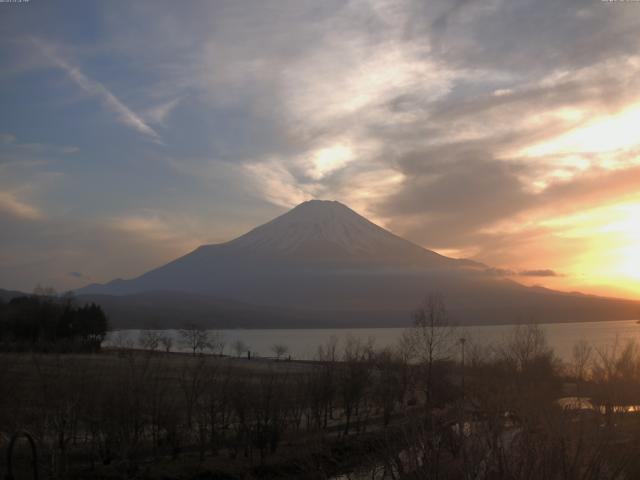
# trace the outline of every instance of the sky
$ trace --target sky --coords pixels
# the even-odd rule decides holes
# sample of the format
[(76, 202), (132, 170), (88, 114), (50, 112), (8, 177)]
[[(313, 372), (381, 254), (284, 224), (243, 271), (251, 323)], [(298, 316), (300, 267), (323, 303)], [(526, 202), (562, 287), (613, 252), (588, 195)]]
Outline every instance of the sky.
[(205, 244), (225, 242), (311, 198), (338, 200), (398, 235), (448, 256), (472, 258), (492, 266), (498, 274), (526, 284), (640, 299), (640, 2), (494, 0), (218, 1), (111, 0), (106, 2), (32, 0), (20, 3), (0, 3), (0, 288), (31, 290), (37, 285), (50, 285), (61, 291), (111, 279), (134, 277)]

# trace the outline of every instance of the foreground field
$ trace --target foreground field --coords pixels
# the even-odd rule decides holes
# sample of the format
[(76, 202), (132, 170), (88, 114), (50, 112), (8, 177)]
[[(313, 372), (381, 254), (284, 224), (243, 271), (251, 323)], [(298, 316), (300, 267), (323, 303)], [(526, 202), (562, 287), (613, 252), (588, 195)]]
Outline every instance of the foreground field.
[[(269, 478), (330, 479), (515, 479), (519, 478), (582, 479), (614, 479), (639, 478), (635, 447), (640, 437), (640, 420), (635, 405), (640, 404), (640, 349), (633, 343), (608, 351), (595, 351), (587, 344), (577, 344), (573, 361), (562, 365), (555, 359), (540, 330), (533, 326), (519, 329), (502, 345), (481, 351), (467, 344), (466, 364), (436, 358), (434, 345), (446, 339), (417, 330), (414, 339), (423, 339), (422, 350), (413, 345), (380, 352), (354, 339), (337, 352), (336, 344), (320, 348), (317, 361), (303, 362), (122, 350), (90, 354), (0, 354), (0, 447), (4, 450), (14, 432), (26, 431), (35, 442), (41, 478), (240, 479)], [(24, 439), (15, 444), (13, 472), (29, 477), (31, 454)], [(575, 402), (559, 397), (579, 397)]]
[[(378, 423), (390, 423), (394, 414), (380, 392), (374, 397), (368, 397), (372, 382), (378, 382), (370, 368), (373, 357), (359, 344), (351, 351), (352, 361), (295, 362), (133, 351), (58, 355), (0, 354), (0, 384), (4, 386), (0, 402), (0, 431), (8, 433), (25, 430), (39, 440), (41, 468), (60, 478), (73, 477), (172, 476), (188, 478), (202, 469), (240, 478), (255, 468), (265, 475), (269, 468), (316, 472), (313, 456), (330, 452), (334, 442), (375, 429)], [(332, 470), (349, 467), (342, 465), (327, 465)], [(386, 400), (390, 405), (398, 403), (395, 398)]]

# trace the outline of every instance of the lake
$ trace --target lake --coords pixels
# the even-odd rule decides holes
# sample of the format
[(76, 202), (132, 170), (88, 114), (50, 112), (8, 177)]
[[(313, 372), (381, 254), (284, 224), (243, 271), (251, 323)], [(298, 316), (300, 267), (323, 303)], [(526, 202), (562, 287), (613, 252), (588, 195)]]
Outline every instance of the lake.
[[(338, 353), (350, 336), (366, 341), (372, 339), (376, 348), (390, 347), (396, 345), (405, 329), (399, 328), (347, 328), (343, 329), (247, 329), (217, 330), (226, 344), (224, 354), (233, 355), (232, 344), (239, 340), (243, 341), (255, 356), (274, 356), (271, 347), (275, 344), (282, 344), (287, 346), (292, 358), (306, 360), (315, 358), (319, 346), (325, 344), (333, 337), (338, 338)], [(623, 343), (630, 339), (634, 339), (640, 343), (640, 324), (635, 320), (620, 321), (541, 324), (550, 345), (561, 359), (568, 361), (571, 357), (572, 349), (576, 342), (584, 340), (597, 348), (610, 348), (617, 342)], [(469, 344), (474, 343), (482, 345), (499, 344), (514, 330), (514, 325), (460, 326), (455, 336), (469, 338)], [(110, 333), (104, 343), (105, 346), (124, 345), (132, 347), (136, 345), (141, 330), (121, 330)], [(178, 330), (161, 330), (160, 333), (174, 337), (174, 350), (185, 350), (180, 345)]]

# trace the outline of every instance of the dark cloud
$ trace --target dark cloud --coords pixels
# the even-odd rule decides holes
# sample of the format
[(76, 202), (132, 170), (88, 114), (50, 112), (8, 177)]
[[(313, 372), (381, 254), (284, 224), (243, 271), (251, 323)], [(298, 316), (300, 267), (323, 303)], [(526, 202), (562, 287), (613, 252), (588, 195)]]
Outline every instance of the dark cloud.
[(512, 219), (517, 220), (520, 215), (533, 212), (547, 212), (551, 215), (569, 214), (588, 208), (592, 208), (636, 192), (640, 181), (640, 166), (611, 171), (596, 168), (576, 175), (569, 180), (559, 181), (535, 194), (520, 176), (535, 171), (519, 164), (495, 160), (478, 153), (470, 158), (460, 154), (457, 161), (437, 162), (430, 161), (427, 155), (421, 163), (414, 158), (410, 162), (419, 165), (415, 170), (411, 170), (400, 191), (383, 202), (376, 211), (381, 215), (392, 219), (390, 225), (394, 231), (401, 232), (416, 241), (433, 248), (443, 248), (475, 246), (498, 250), (511, 248), (516, 249), (518, 243), (531, 240), (544, 242), (544, 237), (551, 232), (544, 229), (530, 230), (505, 236), (485, 233), (481, 230), (498, 222)]
[[(528, 192), (519, 176), (527, 170), (524, 166), (493, 159), (488, 152), (480, 150), (467, 150), (461, 145), (450, 145), (408, 154), (399, 163), (406, 178), (400, 191), (387, 199), (380, 207), (379, 214), (388, 218), (400, 219), (399, 227), (424, 244), (436, 247), (463, 245), (469, 242), (468, 234), (475, 231), (481, 227), (511, 216), (532, 206), (536, 197)], [(410, 225), (403, 227), (402, 222), (403, 217), (408, 219)]]
[[(615, 38), (632, 35), (629, 25), (639, 20), (622, 19), (618, 12), (600, 10), (600, 5), (594, 6), (517, 2), (513, 5), (493, 4), (496, 9), (486, 8), (483, 15), (467, 27), (471, 30), (438, 52), (447, 63), (492, 68), (491, 53), (467, 55), (479, 48), (485, 50), (500, 40), (506, 45), (500, 66), (510, 79), (483, 82), (480, 77), (474, 84), (479, 91), (462, 86), (435, 102), (422, 102), (418, 96), (404, 95), (391, 100), (386, 107), (391, 112), (411, 113), (417, 120), (401, 125), (371, 126), (371, 132), (396, 146), (393, 163), (406, 176), (399, 191), (381, 200), (375, 207), (375, 212), (388, 219), (393, 229), (425, 245), (437, 248), (474, 246), (483, 251), (493, 245), (498, 250), (502, 239), (480, 231), (500, 221), (515, 220), (525, 212), (553, 207), (558, 212), (596, 204), (631, 191), (637, 178), (636, 167), (612, 172), (597, 168), (599, 158), (581, 154), (597, 167), (583, 172), (575, 172), (569, 181), (554, 180), (543, 192), (532, 189), (532, 180), (543, 177), (563, 159), (551, 157), (535, 159), (505, 158), (505, 153), (548, 140), (591, 121), (591, 115), (575, 119), (550, 116), (542, 122), (525, 122), (529, 117), (566, 108), (595, 112), (615, 112), (635, 100), (636, 92), (630, 88), (639, 70), (628, 64), (627, 57), (631, 53), (627, 47), (617, 48)], [(437, 19), (432, 35), (446, 36), (464, 23), (460, 18), (479, 6), (459, 1)], [(601, 38), (608, 45), (598, 45), (591, 58), (561, 63), (558, 58), (584, 46), (578, 45), (586, 34)], [(496, 21), (505, 28), (490, 29), (492, 39), (473, 46), (466, 42), (489, 24), (496, 26)], [(557, 55), (526, 54), (527, 50), (551, 48), (550, 37), (564, 50)], [(516, 33), (521, 22), (541, 19), (535, 28), (524, 26), (519, 37)], [(588, 25), (595, 22), (598, 28), (573, 33), (575, 25)], [(539, 80), (557, 73), (560, 67), (564, 73), (551, 81)], [(529, 62), (523, 66), (513, 58), (520, 55)], [(536, 75), (526, 76), (525, 72), (535, 67)], [(472, 132), (472, 140), (463, 138), (466, 131)], [(639, 152), (626, 152), (630, 159)], [(559, 25), (564, 22), (567, 28), (563, 31)], [(638, 39), (626, 38), (633, 44)]]
[(500, 277), (511, 277), (515, 276), (528, 277), (556, 277), (561, 276), (553, 270), (549, 269), (518, 270), (503, 268), (488, 267), (482, 270), (488, 274)]
[(427, 36), (435, 47), (435, 53), (450, 63), (467, 67), (496, 69), (517, 77), (545, 74), (553, 68), (575, 69), (614, 57), (635, 54), (640, 40), (632, 32), (638, 28), (640, 18), (628, 9), (602, 2), (585, 2), (578, 0), (558, 2), (553, 0), (531, 1), (505, 1), (483, 2), (462, 1), (450, 2), (415, 2), (407, 30), (408, 37), (413, 40)]
[(539, 270), (528, 270), (518, 271), (518, 275), (526, 277), (555, 277), (559, 276), (554, 270), (548, 269), (541, 269)]
[(517, 272), (513, 270), (509, 269), (501, 268), (490, 267), (483, 270), (487, 274), (499, 277), (504, 277), (513, 276), (517, 274)]

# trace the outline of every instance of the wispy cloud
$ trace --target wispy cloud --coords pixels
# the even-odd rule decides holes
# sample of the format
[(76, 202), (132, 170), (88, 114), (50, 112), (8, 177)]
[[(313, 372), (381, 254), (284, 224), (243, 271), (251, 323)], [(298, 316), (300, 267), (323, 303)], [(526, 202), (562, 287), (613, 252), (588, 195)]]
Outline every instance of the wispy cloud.
[(318, 192), (318, 184), (299, 185), (295, 178), (284, 164), (277, 160), (272, 160), (268, 162), (259, 162), (245, 165), (245, 169), (252, 181), (256, 183), (262, 194), (266, 199), (276, 205), (281, 206), (286, 208), (290, 208), (304, 201), (312, 199)]
[(0, 144), (5, 145), (13, 144), (16, 140), (16, 139), (15, 135), (8, 133), (0, 133)]
[(48, 59), (64, 71), (75, 84), (88, 94), (99, 98), (106, 107), (117, 115), (118, 120), (123, 124), (149, 137), (156, 142), (161, 143), (162, 140), (159, 134), (152, 128), (137, 114), (126, 105), (117, 97), (104, 85), (98, 81), (91, 79), (80, 70), (80, 68), (73, 65), (56, 52), (53, 48), (35, 37), (31, 37), (32, 41)]
[(72, 271), (67, 273), (68, 276), (77, 279), (84, 279), (88, 280), (88, 276), (87, 278), (83, 273), (76, 271)]
[(9, 215), (15, 217), (26, 220), (39, 220), (43, 218), (43, 214), (41, 210), (35, 206), (29, 204), (18, 198), (16, 194), (12, 192), (4, 192), (0, 191), (0, 210)]
[(181, 218), (166, 218), (161, 213), (153, 211), (144, 211), (136, 214), (130, 214), (115, 217), (105, 222), (106, 226), (111, 230), (125, 233), (151, 246), (156, 246), (163, 243), (170, 244), (175, 248), (179, 248), (185, 251), (191, 250), (204, 242), (191, 232), (190, 233), (187, 223)]
[(167, 118), (180, 102), (181, 98), (176, 98), (165, 102), (161, 103), (151, 108), (144, 112), (143, 116), (148, 122), (156, 124), (164, 125)]
[(32, 159), (35, 157), (69, 155), (77, 153), (81, 150), (77, 146), (65, 145), (57, 145), (42, 143), (31, 143), (19, 141), (15, 134), (5, 132), (0, 132), (0, 164), (7, 163), (13, 159)]

